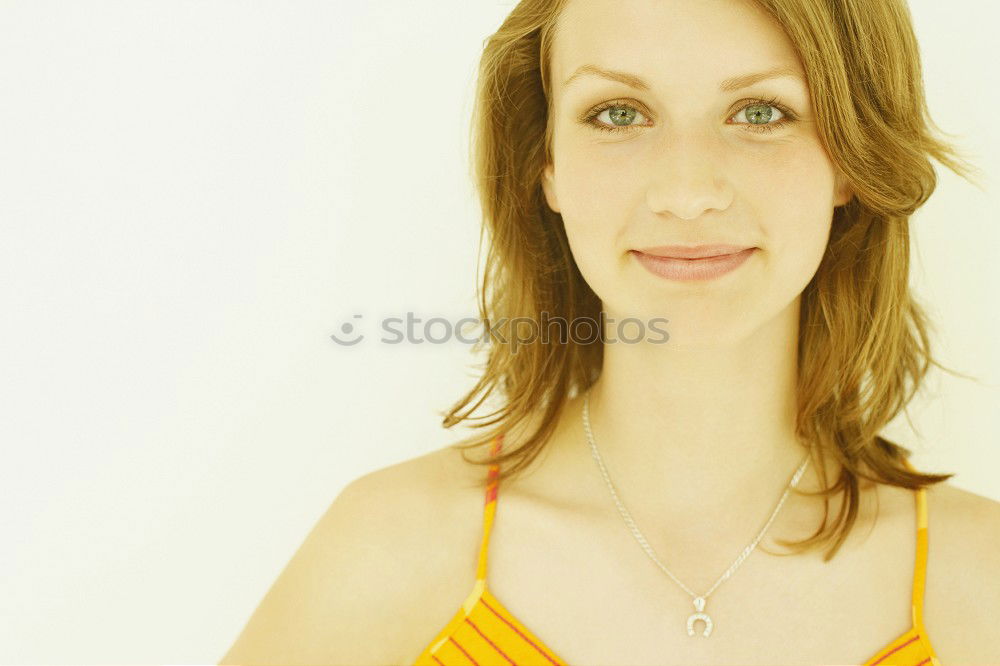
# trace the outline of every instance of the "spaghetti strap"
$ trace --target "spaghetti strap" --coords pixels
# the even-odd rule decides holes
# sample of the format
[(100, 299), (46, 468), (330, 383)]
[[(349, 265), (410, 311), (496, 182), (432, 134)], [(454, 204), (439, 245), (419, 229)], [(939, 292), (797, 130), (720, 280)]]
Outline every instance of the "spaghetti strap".
[(920, 488), (916, 493), (917, 515), (917, 542), (912, 597), (912, 606), (913, 624), (923, 629), (923, 607), (927, 562), (928, 540), (926, 488)]
[[(487, 567), (488, 547), (496, 510), (498, 487), (499, 464), (495, 463), (489, 467), (485, 497), (483, 520), (482, 538), (478, 556), (476, 580), (477, 584), (485, 584), (487, 573)], [(499, 433), (494, 439), (489, 450), (491, 457), (499, 452), (502, 445), (503, 433)]]
[[(926, 486), (915, 491), (916, 519), (916, 550), (912, 591), (912, 624), (923, 632), (923, 608), (928, 550), (928, 527)], [(910, 471), (916, 471), (908, 459), (904, 459), (904, 463)]]

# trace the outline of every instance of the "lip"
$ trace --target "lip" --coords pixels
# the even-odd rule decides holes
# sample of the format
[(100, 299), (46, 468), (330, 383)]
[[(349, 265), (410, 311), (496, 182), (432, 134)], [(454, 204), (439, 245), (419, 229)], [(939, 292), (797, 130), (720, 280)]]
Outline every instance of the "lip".
[(750, 248), (746, 246), (725, 244), (712, 244), (693, 246), (671, 245), (643, 248), (636, 250), (647, 255), (681, 259), (697, 259), (734, 254)]
[[(666, 279), (688, 281), (708, 280), (716, 278), (732, 271), (744, 264), (757, 248), (735, 248), (731, 246), (724, 246), (729, 248), (730, 253), (699, 258), (681, 258), (648, 254), (644, 251), (633, 250), (629, 251), (645, 268), (655, 275)], [(705, 251), (706, 245), (699, 248), (686, 248), (688, 252)], [(669, 252), (676, 252), (678, 246), (670, 246)], [(721, 246), (712, 246), (713, 253)], [(652, 248), (659, 251), (664, 248)]]

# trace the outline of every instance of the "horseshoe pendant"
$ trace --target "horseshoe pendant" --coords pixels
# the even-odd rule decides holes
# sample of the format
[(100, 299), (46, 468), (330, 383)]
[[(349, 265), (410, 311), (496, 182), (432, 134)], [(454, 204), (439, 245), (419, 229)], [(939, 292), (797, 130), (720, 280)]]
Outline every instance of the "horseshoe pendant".
[(702, 597), (697, 597), (694, 601), (694, 606), (698, 612), (694, 613), (687, 618), (687, 632), (689, 636), (695, 636), (694, 625), (697, 620), (703, 620), (706, 626), (702, 634), (703, 637), (709, 637), (713, 628), (713, 622), (710, 616), (703, 612), (706, 600)]

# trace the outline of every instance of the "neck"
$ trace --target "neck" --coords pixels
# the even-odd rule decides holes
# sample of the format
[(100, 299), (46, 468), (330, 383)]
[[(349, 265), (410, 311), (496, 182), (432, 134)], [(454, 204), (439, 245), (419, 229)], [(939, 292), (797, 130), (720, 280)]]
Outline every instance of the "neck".
[[(659, 524), (675, 522), (677, 528), (689, 531), (706, 522), (717, 532), (722, 522), (759, 524), (768, 517), (809, 450), (795, 434), (796, 354), (797, 327), (779, 321), (769, 330), (764, 329), (733, 344), (700, 349), (618, 344), (606, 345), (601, 377), (589, 390), (589, 420), (595, 443), (619, 495), (633, 513), (654, 516)], [(566, 478), (584, 479), (596, 505), (608, 502), (607, 489), (592, 456), (582, 420), (584, 395), (569, 399), (554, 438), (555, 467), (563, 467)], [(808, 491), (821, 489), (835, 478), (835, 466), (827, 460), (826, 483), (821, 482), (817, 462), (811, 459), (796, 488)], [(811, 502), (790, 492), (781, 513), (791, 512), (796, 502)]]

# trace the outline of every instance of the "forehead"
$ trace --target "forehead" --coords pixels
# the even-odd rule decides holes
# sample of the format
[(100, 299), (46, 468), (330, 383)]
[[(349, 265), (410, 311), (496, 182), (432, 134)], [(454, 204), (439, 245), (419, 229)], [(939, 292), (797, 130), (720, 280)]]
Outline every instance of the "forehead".
[(793, 45), (779, 24), (752, 0), (568, 0), (558, 18), (551, 63), (554, 87), (561, 90), (565, 80), (582, 65), (593, 64), (604, 68), (640, 73), (653, 85), (690, 91), (696, 88), (718, 90), (719, 82), (743, 72), (761, 71), (784, 66), (797, 72), (804, 82), (805, 76)]

